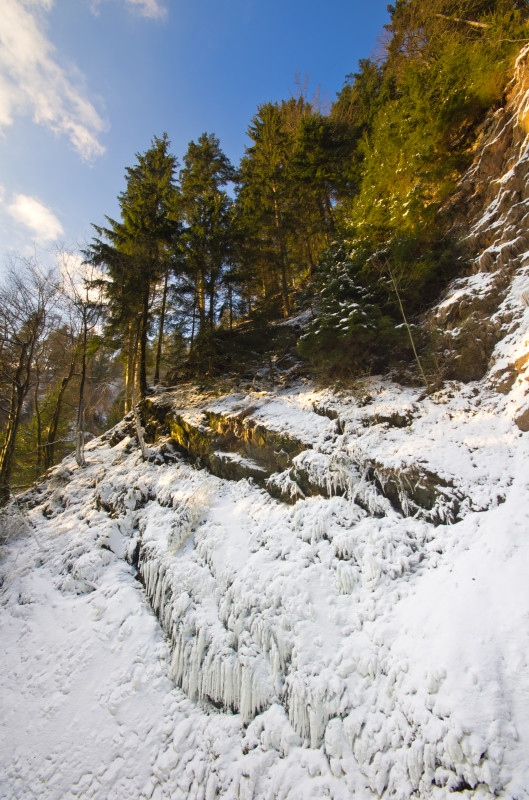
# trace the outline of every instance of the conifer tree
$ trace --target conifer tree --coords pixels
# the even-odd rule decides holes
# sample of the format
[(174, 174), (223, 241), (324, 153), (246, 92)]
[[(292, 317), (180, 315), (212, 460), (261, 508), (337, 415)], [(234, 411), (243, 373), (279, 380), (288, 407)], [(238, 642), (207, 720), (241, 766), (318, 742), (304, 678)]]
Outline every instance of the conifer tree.
[(170, 142), (165, 132), (161, 138), (154, 137), (150, 148), (143, 154), (136, 154), (137, 165), (126, 168), (126, 189), (118, 196), (122, 219), (117, 221), (107, 217), (108, 227), (93, 226), (98, 235), (85, 253), (88, 260), (106, 269), (108, 277), (105, 287), (110, 314), (110, 330), (125, 338), (127, 398), (130, 403), (136, 360), (138, 364), (139, 388), (140, 397), (145, 396), (147, 387), (146, 364), (148, 337), (152, 316), (152, 308), (158, 286), (165, 286), (167, 273), (175, 263), (181, 229), (178, 191), (175, 182), (176, 159), (169, 151)]
[[(270, 260), (279, 286), (284, 316), (290, 315), (289, 282), (289, 268), (287, 242), (288, 231), (292, 221), (292, 197), (287, 176), (290, 145), (289, 136), (285, 128), (279, 106), (275, 103), (267, 103), (259, 106), (248, 129), (248, 135), (253, 143), (247, 150), (241, 162), (239, 197), (240, 214), (247, 229), (268, 245)], [(264, 283), (268, 282), (265, 274)]]
[(204, 339), (214, 328), (218, 286), (230, 249), (231, 209), (232, 203), (224, 188), (236, 176), (229, 160), (221, 150), (219, 139), (212, 134), (202, 133), (197, 142), (191, 141), (184, 159), (184, 168), (180, 171), (181, 198), (183, 213), (186, 226), (184, 238), (185, 246), (185, 267), (194, 285), (195, 298), (193, 306), (198, 317), (199, 326), (198, 330), (199, 338)]

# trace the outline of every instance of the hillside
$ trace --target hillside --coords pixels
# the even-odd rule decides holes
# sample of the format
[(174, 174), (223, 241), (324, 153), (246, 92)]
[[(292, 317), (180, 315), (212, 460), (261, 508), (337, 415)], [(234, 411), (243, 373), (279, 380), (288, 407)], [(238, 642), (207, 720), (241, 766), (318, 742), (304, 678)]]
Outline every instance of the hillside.
[(472, 270), (452, 283), (439, 303), (423, 317), (423, 328), (438, 332), (436, 358), (447, 379), (434, 391), (403, 386), (386, 376), (359, 377), (349, 389), (329, 389), (265, 365), (257, 378), (230, 391), (178, 386), (146, 398), (143, 411), (150, 458), (142, 460), (131, 416), (86, 447), (87, 466), (81, 470), (70, 456), (3, 513), (0, 628), (3, 693), (0, 794), (9, 798), (233, 799), (378, 798), (529, 798), (529, 555), (527, 536), (529, 517), (529, 323), (528, 158), (529, 48), (521, 51), (505, 103), (484, 123), (471, 166), (450, 199), (453, 230), (466, 249)]

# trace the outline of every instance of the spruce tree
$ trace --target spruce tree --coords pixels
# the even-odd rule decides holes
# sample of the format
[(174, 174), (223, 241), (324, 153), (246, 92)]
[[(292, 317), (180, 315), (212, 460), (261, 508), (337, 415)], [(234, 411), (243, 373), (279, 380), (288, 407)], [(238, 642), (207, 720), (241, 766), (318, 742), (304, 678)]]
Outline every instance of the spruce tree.
[(219, 139), (212, 134), (202, 133), (197, 142), (191, 141), (184, 159), (184, 167), (180, 173), (182, 206), (185, 224), (184, 242), (185, 250), (185, 268), (193, 284), (194, 290), (193, 317), (198, 316), (198, 339), (203, 342), (213, 330), (216, 315), (217, 292), (223, 270), (226, 265), (231, 243), (231, 201), (223, 187), (234, 179), (235, 173), (230, 161), (221, 150)]
[(178, 241), (181, 230), (178, 190), (175, 181), (176, 159), (169, 151), (170, 142), (165, 132), (161, 138), (154, 137), (150, 148), (143, 154), (136, 154), (137, 164), (126, 169), (126, 189), (118, 196), (122, 219), (118, 221), (107, 217), (108, 227), (94, 226), (97, 234), (85, 254), (89, 261), (106, 269), (107, 277), (105, 287), (110, 313), (109, 330), (118, 335), (122, 345), (125, 338), (127, 398), (130, 404), (136, 362), (138, 362), (138, 372), (140, 397), (145, 396), (147, 386), (146, 363), (148, 336), (152, 319), (153, 303), (161, 283), (165, 288), (168, 272), (177, 260)]
[(268, 263), (272, 265), (274, 275), (263, 275), (264, 288), (270, 281), (277, 282), (281, 298), (284, 316), (290, 315), (289, 280), (289, 265), (287, 239), (292, 220), (293, 203), (291, 189), (287, 176), (291, 141), (285, 126), (279, 106), (275, 103), (267, 103), (259, 106), (248, 129), (248, 135), (252, 142), (241, 162), (239, 196), (240, 216), (246, 229), (255, 236), (257, 249), (265, 245)]

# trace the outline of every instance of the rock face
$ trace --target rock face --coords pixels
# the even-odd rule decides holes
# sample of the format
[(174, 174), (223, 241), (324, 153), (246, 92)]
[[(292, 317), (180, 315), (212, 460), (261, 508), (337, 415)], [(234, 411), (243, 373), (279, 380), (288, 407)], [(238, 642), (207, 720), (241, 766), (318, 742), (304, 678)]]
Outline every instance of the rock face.
[(529, 162), (526, 152), (529, 140), (529, 47), (521, 51), (516, 63), (514, 78), (507, 89), (505, 105), (488, 118), (477, 142), (474, 162), (461, 181), (459, 190), (451, 201), (452, 210), (456, 215), (456, 229), (462, 234), (474, 259), (476, 272), (494, 272), (500, 268), (505, 272), (511, 271), (520, 265), (518, 258), (529, 249), (529, 234), (527, 228), (529, 220), (529, 189), (527, 183), (529, 175)]
[[(493, 351), (508, 327), (516, 323), (524, 309), (522, 298), (524, 286), (520, 287), (517, 302), (506, 307), (505, 301), (516, 277), (525, 274), (528, 262), (529, 238), (529, 158), (527, 152), (529, 141), (529, 48), (525, 47), (517, 58), (514, 77), (507, 89), (506, 104), (486, 119), (476, 145), (474, 162), (461, 181), (458, 190), (447, 206), (455, 221), (452, 232), (463, 244), (471, 261), (473, 274), (454, 282), (448, 289), (445, 300), (428, 317), (428, 326), (437, 328), (440, 338), (438, 353), (447, 377), (468, 381), (481, 379), (494, 362)], [(504, 372), (500, 391), (510, 388), (516, 376), (513, 369), (510, 386)]]
[(251, 416), (257, 407), (246, 403), (240, 408), (238, 402), (244, 395), (228, 395), (230, 408), (224, 413), (208, 406), (207, 402), (201, 407), (192, 411), (175, 409), (171, 394), (154, 400), (148, 398), (144, 405), (144, 413), (150, 422), (149, 429), (152, 441), (156, 441), (159, 435), (169, 435), (176, 448), (193, 462), (208, 469), (215, 476), (232, 480), (251, 478), (262, 485), (274, 472), (285, 470), (295, 457), (308, 446), (289, 433), (271, 430)]
[(526, 405), (517, 410), (515, 417), (515, 422), (519, 429), (523, 432), (529, 432), (529, 401)]
[[(346, 496), (371, 513), (384, 515), (387, 503), (404, 516), (416, 516), (438, 523), (451, 523), (458, 519), (464, 495), (452, 482), (415, 463), (394, 468), (358, 449), (351, 456), (350, 437), (344, 434), (345, 424), (336, 411), (308, 406), (303, 412), (303, 423), (299, 431), (285, 429), (284, 419), (288, 418), (288, 404), (278, 395), (274, 396), (275, 411), (281, 410), (283, 419), (268, 419), (268, 398), (265, 393), (247, 394), (230, 394), (216, 398), (195, 396), (194, 405), (183, 410), (180, 405), (189, 401), (189, 394), (184, 390), (145, 400), (143, 410), (151, 443), (159, 443), (161, 438), (194, 465), (205, 468), (214, 476), (229, 480), (250, 479), (265, 489), (274, 498), (290, 504), (307, 497)], [(378, 426), (400, 429), (411, 426), (412, 414), (395, 412), (365, 414), (362, 427)]]

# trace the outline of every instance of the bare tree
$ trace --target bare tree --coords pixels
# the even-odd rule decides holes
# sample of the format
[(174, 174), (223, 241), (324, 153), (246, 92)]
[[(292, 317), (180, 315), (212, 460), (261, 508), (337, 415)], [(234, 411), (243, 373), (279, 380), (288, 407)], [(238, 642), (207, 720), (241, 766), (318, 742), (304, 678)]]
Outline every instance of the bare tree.
[(100, 278), (100, 273), (93, 264), (85, 262), (79, 263), (72, 254), (63, 251), (60, 255), (59, 265), (62, 277), (61, 294), (66, 301), (71, 330), (75, 332), (76, 350), (72, 365), (78, 357), (80, 361), (80, 376), (76, 423), (76, 460), (79, 466), (85, 466), (84, 448), (85, 436), (85, 390), (89, 357), (88, 348), (90, 339), (100, 323), (103, 311), (102, 290), (96, 279)]
[(24, 405), (30, 386), (38, 343), (46, 334), (48, 322), (52, 314), (57, 298), (57, 283), (52, 273), (43, 271), (35, 262), (19, 258), (14, 261), (0, 290), (0, 404), (4, 421), (0, 453), (0, 505), (5, 504), (10, 494), (10, 483), (17, 435)]
[[(55, 353), (60, 355), (56, 363), (59, 375), (57, 393), (52, 403), (46, 440), (43, 446), (44, 454), (44, 468), (47, 469), (55, 463), (55, 446), (58, 440), (58, 432), (66, 395), (66, 391), (74, 375), (78, 359), (79, 343), (77, 334), (68, 323), (58, 325), (56, 330), (51, 332), (46, 344), (49, 345), (53, 341)], [(37, 361), (36, 372), (39, 366)]]

